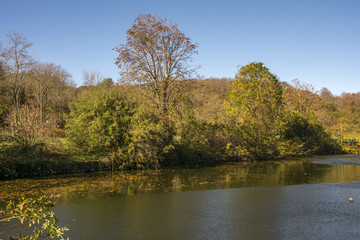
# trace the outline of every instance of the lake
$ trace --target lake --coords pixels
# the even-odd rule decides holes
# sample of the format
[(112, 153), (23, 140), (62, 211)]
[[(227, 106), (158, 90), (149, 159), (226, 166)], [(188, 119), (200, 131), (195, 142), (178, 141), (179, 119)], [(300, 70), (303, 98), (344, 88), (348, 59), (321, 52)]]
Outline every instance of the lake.
[[(0, 203), (5, 202), (22, 194), (33, 195), (54, 193), (63, 195), (54, 211), (59, 218), (59, 225), (66, 226), (71, 230), (65, 235), (73, 239), (360, 239), (360, 155), (340, 155), (316, 157), (298, 160), (260, 162), (256, 163), (227, 163), (220, 166), (194, 169), (175, 169), (135, 171), (102, 172), (87, 174), (78, 174), (39, 179), (25, 179), (0, 182)], [(353, 203), (348, 202), (350, 197), (354, 199)]]

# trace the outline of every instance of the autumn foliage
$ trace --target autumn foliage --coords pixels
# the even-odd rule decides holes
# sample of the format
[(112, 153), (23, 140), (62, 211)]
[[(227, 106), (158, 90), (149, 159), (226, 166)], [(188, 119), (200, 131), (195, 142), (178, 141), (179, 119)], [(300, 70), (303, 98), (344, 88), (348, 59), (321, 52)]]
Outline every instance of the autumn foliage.
[(115, 63), (120, 68), (121, 82), (146, 86), (150, 91), (149, 99), (159, 111), (165, 114), (168, 112), (170, 103), (173, 99), (172, 93), (177, 85), (175, 82), (191, 78), (194, 72), (189, 63), (196, 52), (197, 44), (192, 43), (190, 38), (180, 31), (177, 25), (159, 17), (148, 14), (143, 14), (136, 18), (134, 23), (131, 28), (127, 31), (127, 42), (114, 49), (119, 53)]
[[(69, 74), (60, 66), (49, 63), (40, 63), (32, 59), (27, 50), (31, 46), (21, 34), (11, 33), (9, 46), (3, 51), (0, 63), (0, 112), (2, 132), (0, 141), (20, 145), (23, 151), (28, 152), (36, 146), (46, 146), (52, 141), (58, 142), (56, 151), (67, 156), (94, 156), (112, 162), (112, 169), (125, 168), (158, 168), (166, 166), (183, 165), (194, 166), (229, 161), (260, 160), (314, 154), (327, 154), (341, 152), (339, 142), (345, 137), (356, 137), (360, 132), (360, 94), (345, 93), (340, 96), (335, 96), (325, 89), (317, 93), (310, 85), (295, 80), (291, 83), (281, 82), (275, 74), (261, 62), (252, 62), (239, 68), (233, 79), (197, 79), (195, 69), (191, 63), (198, 46), (173, 23), (158, 16), (143, 14), (137, 17), (127, 33), (126, 41), (114, 49), (117, 55), (115, 63), (120, 70), (120, 81), (116, 82), (95, 72), (84, 72), (84, 86), (75, 87)], [(8, 159), (8, 153), (0, 151), (0, 157)], [(22, 49), (22, 55), (13, 54)], [(15, 65), (19, 60), (25, 65)]]

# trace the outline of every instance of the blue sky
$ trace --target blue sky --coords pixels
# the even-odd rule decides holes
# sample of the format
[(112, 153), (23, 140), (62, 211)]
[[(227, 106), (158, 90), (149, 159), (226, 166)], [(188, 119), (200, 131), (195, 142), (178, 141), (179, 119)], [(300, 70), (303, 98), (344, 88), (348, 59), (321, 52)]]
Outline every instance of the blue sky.
[(30, 51), (33, 56), (42, 62), (50, 62), (60, 65), (70, 73), (77, 84), (82, 85), (82, 71), (97, 71), (106, 77), (118, 78), (118, 70), (114, 63), (116, 53), (113, 48), (125, 42), (126, 32), (140, 13), (156, 14), (177, 24), (186, 35), (199, 44), (198, 55), (194, 56), (194, 65), (200, 65), (199, 74), (205, 77), (221, 77), (234, 78), (239, 66), (245, 65), (253, 61), (261, 61), (282, 81), (289, 82), (297, 77), (302, 82), (312, 84), (318, 91), (324, 86), (337, 96), (343, 92), (360, 92), (360, 1), (356, 0), (244, 0), (232, 1), (228, 0), (214, 1), (187, 0), (177, 1), (149, 0), (113, 1), (103, 0), (99, 1), (61, 0), (2, 0), (0, 4), (2, 10), (0, 16), (0, 42), (6, 47), (6, 33), (14, 30), (22, 32), (27, 39), (34, 44)]

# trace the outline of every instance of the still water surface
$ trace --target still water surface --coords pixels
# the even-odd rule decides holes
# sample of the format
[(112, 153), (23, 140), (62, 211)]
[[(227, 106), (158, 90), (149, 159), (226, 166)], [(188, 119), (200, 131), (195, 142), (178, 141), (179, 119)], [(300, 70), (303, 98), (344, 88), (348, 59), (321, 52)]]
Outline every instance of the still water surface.
[[(70, 230), (67, 235), (72, 239), (360, 239), (360, 157), (356, 155), (341, 155), (289, 161), (250, 163), (231, 163), (215, 167), (195, 169), (175, 169), (152, 171), (108, 172), (55, 177), (36, 180), (17, 180), (0, 182), (0, 202), (4, 202), (21, 194), (60, 193), (62, 197), (55, 211), (60, 220), (60, 225), (66, 225)], [(349, 196), (355, 199), (354, 203), (348, 202)]]

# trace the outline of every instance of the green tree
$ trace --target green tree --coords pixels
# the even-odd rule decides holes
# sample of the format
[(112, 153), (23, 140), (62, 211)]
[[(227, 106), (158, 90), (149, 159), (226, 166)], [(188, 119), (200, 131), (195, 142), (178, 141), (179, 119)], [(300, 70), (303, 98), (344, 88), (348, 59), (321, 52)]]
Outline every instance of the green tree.
[(263, 134), (274, 133), (278, 128), (283, 108), (282, 103), (282, 88), (277, 77), (271, 73), (267, 67), (262, 63), (253, 62), (243, 67), (242, 66), (235, 78), (235, 81), (230, 82), (230, 88), (226, 100), (226, 109), (228, 116), (232, 117), (237, 123), (254, 126), (259, 130), (259, 133)]
[(119, 68), (121, 72), (122, 81), (132, 84), (144, 85), (150, 89), (150, 93), (149, 98), (160, 113), (167, 114), (172, 101), (174, 97), (173, 93), (175, 89), (181, 86), (178, 81), (190, 78), (194, 74), (194, 69), (188, 66), (192, 59), (192, 55), (196, 53), (197, 44), (195, 44), (179, 30), (177, 25), (169, 22), (165, 19), (147, 14), (142, 14), (136, 18), (134, 23), (131, 28), (127, 31), (127, 42), (114, 49), (119, 53), (115, 63)]
[(119, 88), (108, 89), (106, 88), (96, 87), (89, 90), (84, 91), (75, 101), (70, 104), (70, 113), (66, 115), (65, 119), (66, 123), (65, 127), (67, 137), (78, 146), (81, 151), (86, 152), (114, 152), (121, 151), (128, 143), (129, 137), (128, 133), (132, 117), (136, 109), (136, 104), (129, 95), (125, 93), (126, 90)]
[(277, 149), (278, 139), (283, 107), (282, 104), (282, 89), (277, 77), (270, 72), (268, 68), (261, 63), (253, 62), (245, 66), (241, 67), (234, 80), (230, 84), (230, 88), (226, 98), (225, 107), (226, 113), (230, 120), (229, 129), (229, 142), (226, 148), (227, 155), (231, 158), (233, 157), (243, 159), (262, 159), (274, 157), (278, 154)]

